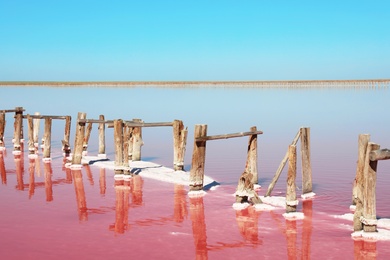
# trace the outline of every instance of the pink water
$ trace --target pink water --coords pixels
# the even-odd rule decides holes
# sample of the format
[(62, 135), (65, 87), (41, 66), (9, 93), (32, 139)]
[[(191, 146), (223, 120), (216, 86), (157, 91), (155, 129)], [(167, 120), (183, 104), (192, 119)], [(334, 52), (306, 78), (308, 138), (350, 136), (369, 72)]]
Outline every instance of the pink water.
[[(389, 91), (294, 91), (226, 90), (94, 89), (96, 97), (93, 101), (84, 99), (73, 101), (83, 107), (67, 106), (69, 89), (22, 89), (26, 97), (47, 95), (49, 104), (39, 103), (21, 97), (16, 105), (7, 99), (1, 100), (4, 109), (28, 105), (29, 114), (39, 110), (41, 114), (68, 115), (75, 117), (77, 111), (86, 111), (88, 118), (97, 118), (97, 114), (105, 114), (108, 119), (129, 117), (130, 108), (125, 95), (131, 96), (134, 103), (148, 96), (148, 107), (141, 103), (141, 109), (130, 118), (143, 118), (147, 123), (182, 119), (189, 128), (185, 165), (188, 172), (191, 161), (194, 123), (208, 123), (210, 135), (246, 131), (254, 124), (265, 133), (258, 138), (259, 195), (264, 195), (275, 172), (297, 130), (303, 125), (311, 127), (311, 151), (313, 178), (313, 190), (317, 195), (313, 199), (299, 202), (297, 212), (304, 212), (304, 220), (284, 220), (282, 207), (271, 211), (255, 211), (252, 207), (238, 212), (232, 208), (238, 178), (245, 166), (247, 138), (237, 138), (207, 143), (205, 173), (221, 184), (217, 189), (208, 191), (203, 198), (191, 198), (187, 195), (188, 187), (161, 182), (136, 176), (128, 182), (114, 180), (112, 171), (91, 165), (72, 171), (64, 167), (60, 141), (63, 134), (63, 125), (53, 122), (52, 151), (52, 163), (44, 163), (40, 153), (38, 159), (28, 159), (26, 146), (21, 156), (12, 155), (12, 116), (7, 117), (6, 150), (0, 155), (0, 259), (239, 259), (388, 259), (390, 255), (390, 241), (356, 241), (351, 238), (352, 222), (337, 217), (350, 212), (352, 185), (356, 169), (358, 133), (370, 133), (373, 141), (389, 149), (390, 123), (375, 112), (375, 104), (385, 102), (389, 97)], [(145, 129), (143, 136), (145, 144), (142, 149), (143, 160), (150, 160), (172, 168), (172, 132), (167, 129)], [(378, 165), (377, 198), (377, 218), (390, 218), (389, 202), (390, 198), (390, 161), (381, 161)], [(286, 171), (276, 185), (272, 195), (284, 196), (286, 188)], [(201, 113), (192, 109), (187, 102), (200, 97), (205, 98)], [(97, 155), (96, 130), (93, 130), (88, 150), (90, 155)], [(107, 156), (113, 160), (112, 130), (107, 130)], [(115, 106), (109, 105), (96, 108), (96, 104), (103, 104), (113, 96), (118, 99)], [(20, 89), (8, 88), (6, 95), (15, 97)], [(74, 89), (71, 93), (86, 92), (91, 89)], [(358, 101), (363, 101), (367, 105), (366, 112)], [(301, 187), (299, 173), (296, 184)], [(242, 108), (241, 114), (234, 114)]]

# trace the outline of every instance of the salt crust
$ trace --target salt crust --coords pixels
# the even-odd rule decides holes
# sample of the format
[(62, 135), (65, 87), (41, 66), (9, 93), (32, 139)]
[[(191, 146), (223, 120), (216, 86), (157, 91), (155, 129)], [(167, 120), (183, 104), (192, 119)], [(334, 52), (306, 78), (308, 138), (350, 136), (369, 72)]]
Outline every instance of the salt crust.
[(41, 160), (45, 163), (50, 163), (52, 160), (52, 158), (44, 158)]
[(198, 190), (200, 191), (190, 191), (188, 192), (188, 196), (191, 198), (195, 198), (202, 197), (207, 194), (206, 193), (206, 192), (202, 190)]
[(248, 203), (235, 203), (231, 206), (236, 210), (242, 210), (247, 208), (251, 205)]
[(311, 192), (303, 194), (301, 196), (302, 199), (308, 199), (313, 198), (316, 194), (314, 192)]
[(30, 159), (34, 159), (38, 158), (38, 155), (36, 154), (29, 154), (28, 157)]
[(19, 155), (23, 152), (19, 151), (13, 151), (12, 154), (15, 155)]
[(291, 220), (304, 219), (304, 214), (301, 212), (292, 212), (288, 213), (284, 213), (283, 216), (286, 220)]

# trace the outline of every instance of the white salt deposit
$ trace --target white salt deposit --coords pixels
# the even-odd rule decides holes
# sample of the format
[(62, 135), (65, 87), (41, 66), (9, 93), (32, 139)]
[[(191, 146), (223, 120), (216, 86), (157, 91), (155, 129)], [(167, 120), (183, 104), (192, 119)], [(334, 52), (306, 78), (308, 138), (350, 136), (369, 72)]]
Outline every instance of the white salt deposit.
[(189, 191), (188, 194), (189, 197), (192, 198), (202, 197), (202, 196), (206, 195), (206, 192), (202, 190), (198, 190), (200, 191)]
[(293, 220), (304, 219), (304, 214), (301, 212), (291, 212), (287, 213), (284, 213), (283, 216), (286, 220)]
[(271, 211), (275, 209), (275, 207), (271, 205), (263, 203), (259, 204), (255, 204), (254, 206), (257, 211)]
[(313, 198), (316, 194), (314, 192), (311, 192), (303, 194), (301, 196), (302, 199), (308, 199)]
[(285, 208), (286, 206), (286, 201), (285, 197), (273, 196), (269, 196), (265, 197), (261, 196), (260, 197), (263, 202), (263, 203), (271, 205), (275, 207)]
[(251, 205), (248, 203), (235, 203), (231, 206), (236, 210), (242, 210), (247, 208)]

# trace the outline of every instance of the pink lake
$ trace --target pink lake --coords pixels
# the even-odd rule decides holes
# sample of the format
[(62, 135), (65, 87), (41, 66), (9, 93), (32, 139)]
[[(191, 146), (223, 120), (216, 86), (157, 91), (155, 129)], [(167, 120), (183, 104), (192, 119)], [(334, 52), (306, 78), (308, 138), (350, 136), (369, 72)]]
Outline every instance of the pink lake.
[[(248, 131), (252, 125), (265, 133), (258, 137), (258, 161), (259, 183), (262, 187), (258, 192), (262, 197), (300, 126), (306, 126), (311, 128), (311, 150), (314, 199), (300, 200), (296, 211), (304, 213), (304, 218), (292, 221), (283, 218), (284, 208), (268, 211), (256, 211), (252, 206), (239, 212), (232, 207), (238, 178), (245, 168), (247, 137), (213, 141), (207, 144), (205, 173), (221, 184), (214, 190), (208, 190), (205, 196), (196, 199), (188, 196), (188, 187), (136, 176), (129, 181), (115, 181), (113, 170), (100, 168), (94, 165), (85, 166), (80, 170), (71, 170), (65, 167), (61, 149), (63, 134), (63, 122), (53, 122), (52, 163), (44, 163), (40, 152), (38, 159), (29, 159), (26, 143), (21, 156), (12, 155), (13, 115), (8, 113), (5, 137), (6, 150), (0, 156), (1, 183), (0, 188), (0, 259), (126, 259), (134, 257), (145, 259), (363, 259), (388, 259), (390, 255), (390, 240), (369, 241), (351, 239), (352, 221), (339, 217), (351, 213), (352, 184), (356, 171), (358, 134), (369, 133), (372, 141), (384, 148), (390, 148), (390, 123), (386, 115), (378, 112), (378, 106), (386, 105), (390, 99), (389, 89), (301, 89), (183, 88), (95, 88), (1, 87), (0, 110), (23, 106), (26, 110), (24, 114), (38, 112), (48, 115), (72, 115), (71, 145), (74, 137), (74, 122), (78, 112), (87, 112), (87, 118), (97, 118), (101, 113), (108, 119), (125, 119), (140, 118), (147, 122), (161, 122), (181, 119), (189, 130), (185, 162), (186, 171), (190, 171), (194, 124), (208, 124), (208, 134), (221, 134)], [(168, 128), (143, 129), (142, 159), (173, 167), (172, 131)], [(377, 195), (377, 219), (390, 219), (390, 211), (387, 206), (390, 200), (390, 161), (379, 161), (378, 166)], [(286, 168), (271, 195), (286, 196)], [(114, 159), (113, 136), (112, 129), (106, 129), (107, 158)], [(93, 128), (87, 154), (97, 155), (97, 129)], [(299, 173), (296, 186), (302, 187)]]

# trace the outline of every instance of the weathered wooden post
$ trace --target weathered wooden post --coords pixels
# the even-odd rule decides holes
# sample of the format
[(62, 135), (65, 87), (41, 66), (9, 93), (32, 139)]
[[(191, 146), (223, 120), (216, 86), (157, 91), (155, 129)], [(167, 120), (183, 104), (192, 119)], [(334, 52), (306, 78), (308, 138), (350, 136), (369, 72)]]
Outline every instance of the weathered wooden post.
[(6, 122), (5, 117), (5, 112), (0, 112), (0, 151), (5, 149), (4, 138), (4, 134)]
[(114, 120), (114, 133), (115, 153), (115, 168), (114, 170), (115, 174), (123, 174), (123, 120), (119, 119), (118, 120)]
[(34, 135), (33, 130), (34, 132), (33, 125), (33, 119), (28, 113), (27, 117), (28, 131), (28, 143), (29, 157), (35, 154), (36, 153), (36, 149), (34, 143)]
[(72, 164), (75, 165), (79, 165), (81, 166), (83, 147), (84, 138), (85, 130), (85, 122), (81, 122), (78, 120), (86, 119), (86, 113), (79, 112), (78, 114), (78, 118), (76, 126), (76, 133), (75, 140), (74, 151), (72, 159)]
[[(132, 137), (133, 139), (132, 161), (140, 161), (141, 159), (141, 146), (143, 145), (142, 136), (142, 127), (138, 126), (134, 127), (133, 128)], [(133, 119), (134, 122), (138, 122), (140, 123), (143, 121), (140, 119)]]
[(86, 128), (86, 130), (83, 143), (83, 154), (86, 155), (87, 155), (88, 151), (87, 153), (88, 144), (90, 137), (90, 136), (92, 129), (92, 122), (89, 122)]
[(184, 125), (182, 121), (180, 120), (174, 120), (173, 123), (173, 130), (174, 150), (174, 160), (173, 164), (174, 166), (174, 170), (183, 170), (184, 168), (184, 160), (186, 145), (187, 133), (188, 133), (187, 129), (188, 128), (184, 129)]
[(196, 140), (207, 136), (207, 125), (195, 125), (194, 140), (194, 145), (192, 159), (192, 166), (190, 172), (190, 191), (199, 191), (203, 189), (204, 171), (205, 160), (206, 146), (206, 140)]
[(18, 153), (19, 152), (21, 152), (21, 139), (23, 138), (22, 134), (23, 122), (23, 108), (21, 107), (16, 107), (15, 110), (15, 114), (14, 133), (14, 151)]
[(296, 146), (294, 145), (290, 145), (289, 148), (289, 158), (287, 182), (286, 201), (286, 213), (295, 212), (296, 212), (296, 208), (298, 203), (296, 196), (296, 160), (297, 162)]
[(360, 219), (363, 214), (363, 206), (364, 196), (363, 192), (364, 188), (364, 168), (367, 148), (370, 138), (370, 134), (361, 134), (358, 138), (358, 159), (357, 163), (356, 176), (354, 181), (353, 194), (353, 204), (356, 205), (355, 208), (353, 223), (354, 227), (354, 231), (359, 231), (363, 229), (362, 223)]
[[(35, 118), (33, 121), (33, 135), (34, 145), (37, 149), (39, 145), (39, 134), (40, 122), (40, 118)], [(40, 113), (38, 112), (36, 112), (35, 115), (40, 115)]]
[(50, 160), (51, 146), (51, 132), (52, 118), (48, 117), (46, 117), (45, 120), (44, 139), (43, 159), (44, 161), (48, 161)]
[(301, 135), (301, 145), (302, 167), (302, 195), (313, 192), (312, 191), (312, 171), (311, 167), (310, 150), (310, 128), (304, 127), (300, 129)]
[[(99, 123), (98, 129), (99, 131), (99, 141), (98, 156), (101, 157), (106, 157), (105, 150), (105, 123)], [(104, 115), (100, 115), (99, 118), (99, 120), (104, 121), (105, 119)]]
[[(276, 172), (268, 188), (267, 192), (265, 196), (270, 196), (273, 189), (281, 174), (284, 167), (288, 160), (289, 152), (289, 150), (287, 150), (287, 151)], [(291, 144), (292, 145), (296, 145), (301, 135), (301, 131), (299, 130)]]
[[(249, 139), (247, 153), (247, 159), (246, 164), (245, 171), (252, 174), (252, 178), (251, 180), (252, 184), (257, 184), (258, 182), (257, 160), (257, 134), (254, 134), (249, 137)], [(257, 132), (257, 128), (258, 127), (254, 126), (250, 128), (251, 133), (252, 132)]]
[(71, 116), (66, 116), (65, 119), (65, 128), (64, 133), (63, 146), (63, 150), (65, 157), (67, 157), (69, 156), (71, 152), (70, 145), (70, 139), (71, 121)]
[(130, 127), (126, 125), (123, 125), (123, 149), (122, 153), (123, 157), (123, 170), (125, 175), (130, 175), (130, 167), (129, 160), (130, 160), (128, 151), (129, 149), (131, 134)]
[(369, 142), (367, 148), (364, 169), (364, 186), (363, 217), (360, 218), (363, 224), (363, 228), (365, 232), (376, 232), (377, 225), (376, 212), (376, 179), (377, 161), (370, 161), (370, 152), (379, 149), (380, 147), (379, 145), (371, 142)]
[(252, 174), (248, 172), (243, 172), (239, 179), (235, 194), (236, 198), (236, 203), (245, 203), (260, 204), (263, 202), (262, 201), (254, 189), (254, 186), (252, 182), (253, 178)]

